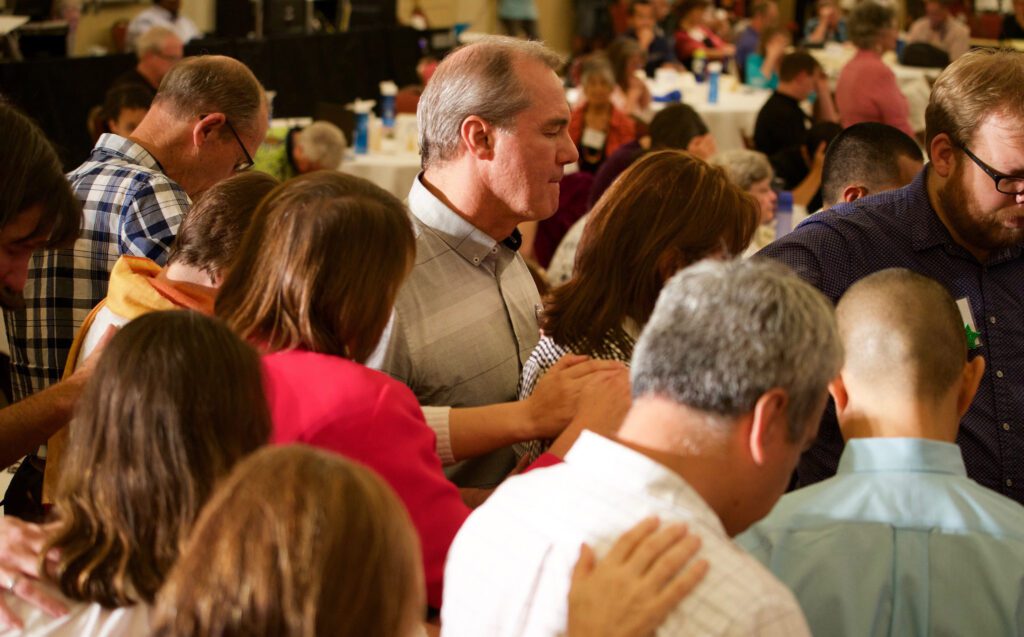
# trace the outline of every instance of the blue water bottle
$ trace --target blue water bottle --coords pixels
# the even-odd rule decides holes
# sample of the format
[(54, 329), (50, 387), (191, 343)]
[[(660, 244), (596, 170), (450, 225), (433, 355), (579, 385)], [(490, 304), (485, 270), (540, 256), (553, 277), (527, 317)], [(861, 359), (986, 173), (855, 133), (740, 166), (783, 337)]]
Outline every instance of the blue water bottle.
[(709, 88), (708, 95), (708, 104), (717, 104), (719, 97), (719, 83), (722, 70), (722, 66), (720, 62), (715, 61), (707, 65), (708, 73), (708, 84)]
[(395, 102), (398, 89), (397, 85), (391, 81), (382, 81), (379, 86), (382, 101), (381, 106), (381, 117), (384, 128), (390, 130), (394, 128), (395, 124)]
[(357, 112), (355, 120), (355, 152), (359, 155), (365, 155), (368, 151), (369, 119), (369, 113), (365, 112)]
[(793, 228), (793, 193), (790, 191), (782, 191), (778, 193), (775, 217), (776, 223), (776, 239), (780, 238), (791, 232)]

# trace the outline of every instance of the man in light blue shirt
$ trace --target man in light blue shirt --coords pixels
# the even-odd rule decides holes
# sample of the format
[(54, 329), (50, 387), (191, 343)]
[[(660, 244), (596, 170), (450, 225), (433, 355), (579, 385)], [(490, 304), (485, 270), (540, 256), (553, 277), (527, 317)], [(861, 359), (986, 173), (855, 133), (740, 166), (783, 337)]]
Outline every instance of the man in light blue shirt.
[(794, 591), (815, 635), (1024, 635), (1024, 509), (1018, 503), (967, 478), (960, 451), (955, 442), (959, 422), (976, 392), (985, 365), (980, 356), (966, 363), (967, 346), (963, 319), (954, 301), (938, 283), (906, 270), (890, 269), (871, 274), (850, 288), (836, 309), (847, 360), (839, 378), (830, 385), (846, 445), (835, 477), (784, 496), (771, 514), (737, 540)]

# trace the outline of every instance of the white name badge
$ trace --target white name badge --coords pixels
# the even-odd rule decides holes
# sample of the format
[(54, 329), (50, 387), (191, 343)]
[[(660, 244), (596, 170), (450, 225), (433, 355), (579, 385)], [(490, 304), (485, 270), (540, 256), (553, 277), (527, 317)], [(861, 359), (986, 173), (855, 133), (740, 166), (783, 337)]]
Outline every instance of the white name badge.
[(584, 147), (599, 150), (604, 148), (607, 137), (607, 134), (603, 131), (590, 128), (585, 128), (582, 135), (581, 144)]
[(978, 331), (970, 306), (969, 299), (965, 298), (961, 298), (956, 301), (957, 306), (960, 313), (967, 337), (968, 345), (968, 349), (973, 349), (981, 346), (980, 334)]

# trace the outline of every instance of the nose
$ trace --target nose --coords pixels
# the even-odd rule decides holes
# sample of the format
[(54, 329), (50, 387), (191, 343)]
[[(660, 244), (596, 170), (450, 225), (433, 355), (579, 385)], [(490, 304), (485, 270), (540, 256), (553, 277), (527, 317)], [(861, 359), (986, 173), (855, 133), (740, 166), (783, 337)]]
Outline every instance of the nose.
[(579, 158), (579, 153), (575, 144), (572, 140), (567, 129), (566, 129), (561, 137), (561, 142), (556, 161), (561, 165), (570, 164), (576, 162)]
[(21, 293), (25, 286), (27, 278), (28, 264), (30, 254), (12, 259), (4, 265), (4, 271), (2, 275), (2, 285), (12, 292)]

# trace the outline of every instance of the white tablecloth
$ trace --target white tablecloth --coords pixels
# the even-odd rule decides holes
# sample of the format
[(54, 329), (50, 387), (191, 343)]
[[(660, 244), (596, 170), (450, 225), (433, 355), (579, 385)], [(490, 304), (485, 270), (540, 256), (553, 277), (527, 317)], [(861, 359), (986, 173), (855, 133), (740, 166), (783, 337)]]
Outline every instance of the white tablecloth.
[(373, 153), (346, 158), (342, 165), (341, 170), (350, 174), (364, 178), (389, 191), (403, 201), (407, 198), (414, 179), (420, 170), (420, 156), (415, 153), (402, 152), (394, 154)]

